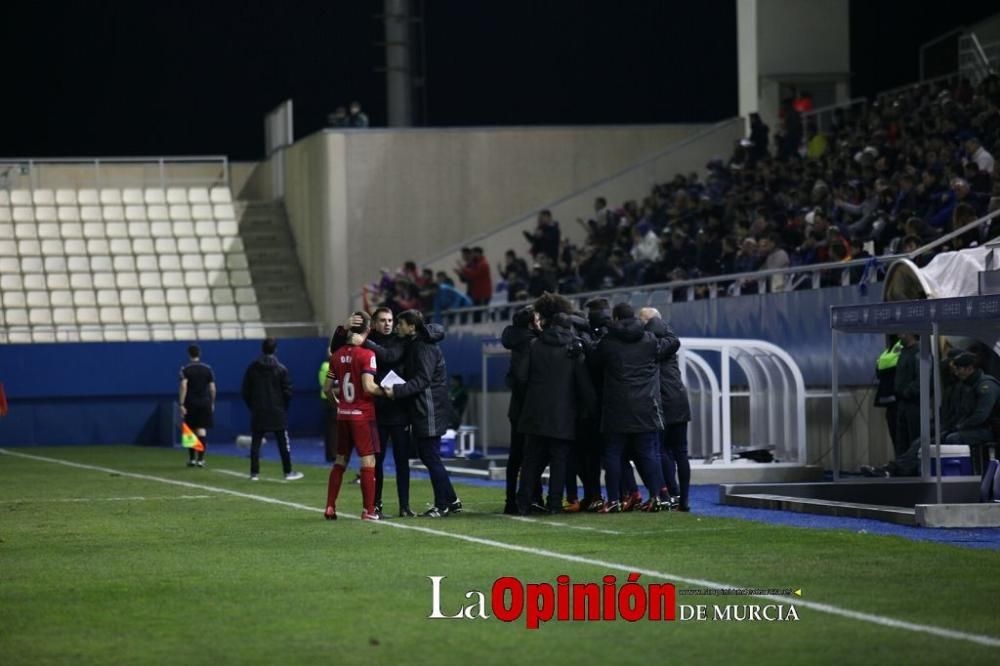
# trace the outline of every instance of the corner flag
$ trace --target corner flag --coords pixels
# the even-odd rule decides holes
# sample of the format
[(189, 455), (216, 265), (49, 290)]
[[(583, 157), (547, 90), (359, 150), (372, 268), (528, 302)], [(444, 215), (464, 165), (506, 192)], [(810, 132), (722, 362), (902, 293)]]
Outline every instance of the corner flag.
[(192, 448), (197, 451), (204, 451), (205, 447), (194, 432), (190, 428), (186, 423), (182, 423), (181, 428), (182, 433), (181, 440), (183, 447), (188, 448)]

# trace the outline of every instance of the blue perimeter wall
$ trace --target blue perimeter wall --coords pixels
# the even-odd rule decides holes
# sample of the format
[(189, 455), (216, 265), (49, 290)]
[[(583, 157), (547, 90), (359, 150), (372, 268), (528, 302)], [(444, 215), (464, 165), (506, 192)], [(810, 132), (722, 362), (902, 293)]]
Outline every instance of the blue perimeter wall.
[[(0, 419), (0, 445), (144, 444), (149, 445), (170, 445), (179, 439), (178, 425), (174, 420), (174, 405), (177, 400), (180, 368), (187, 362), (187, 342), (123, 342), (109, 343), (16, 344), (0, 346), (0, 378), (8, 398), (9, 414)], [(209, 446), (213, 440), (232, 442), (238, 434), (249, 434), (249, 414), (239, 394), (245, 368), (260, 354), (260, 340), (201, 342), (202, 360), (213, 368), (218, 392), (214, 428), (209, 431)], [(327, 338), (297, 338), (280, 340), (276, 357), (289, 368), (295, 391), (290, 407), (289, 426), (290, 435), (314, 435), (323, 431), (325, 415), (318, 382), (319, 365), (326, 359)]]

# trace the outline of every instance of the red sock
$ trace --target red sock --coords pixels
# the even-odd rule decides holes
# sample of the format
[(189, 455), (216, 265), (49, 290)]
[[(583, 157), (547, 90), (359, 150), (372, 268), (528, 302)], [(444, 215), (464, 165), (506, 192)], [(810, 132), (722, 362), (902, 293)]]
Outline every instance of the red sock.
[(335, 464), (331, 470), (329, 478), (328, 487), (327, 506), (335, 508), (335, 504), (339, 493), (345, 468), (343, 465)]
[(364, 509), (370, 513), (374, 513), (374, 500), (376, 479), (375, 478), (375, 471), (374, 467), (361, 467), (360, 472)]

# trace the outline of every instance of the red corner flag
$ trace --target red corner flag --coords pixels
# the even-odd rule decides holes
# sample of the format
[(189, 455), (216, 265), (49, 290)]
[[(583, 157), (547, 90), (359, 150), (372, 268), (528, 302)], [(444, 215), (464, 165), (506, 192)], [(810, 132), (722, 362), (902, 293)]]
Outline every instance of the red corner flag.
[(197, 436), (189, 427), (186, 423), (182, 423), (181, 427), (182, 433), (181, 441), (183, 446), (186, 448), (192, 448), (196, 451), (204, 451), (204, 446)]
[(8, 405), (2, 382), (0, 384), (0, 417), (8, 415)]

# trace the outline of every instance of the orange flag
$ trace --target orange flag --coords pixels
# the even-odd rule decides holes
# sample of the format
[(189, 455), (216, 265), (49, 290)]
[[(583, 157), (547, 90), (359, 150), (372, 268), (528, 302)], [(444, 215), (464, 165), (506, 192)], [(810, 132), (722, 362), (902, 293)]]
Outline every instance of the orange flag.
[(186, 423), (182, 423), (181, 427), (182, 433), (181, 441), (183, 446), (186, 448), (192, 448), (197, 451), (204, 451), (204, 445)]

